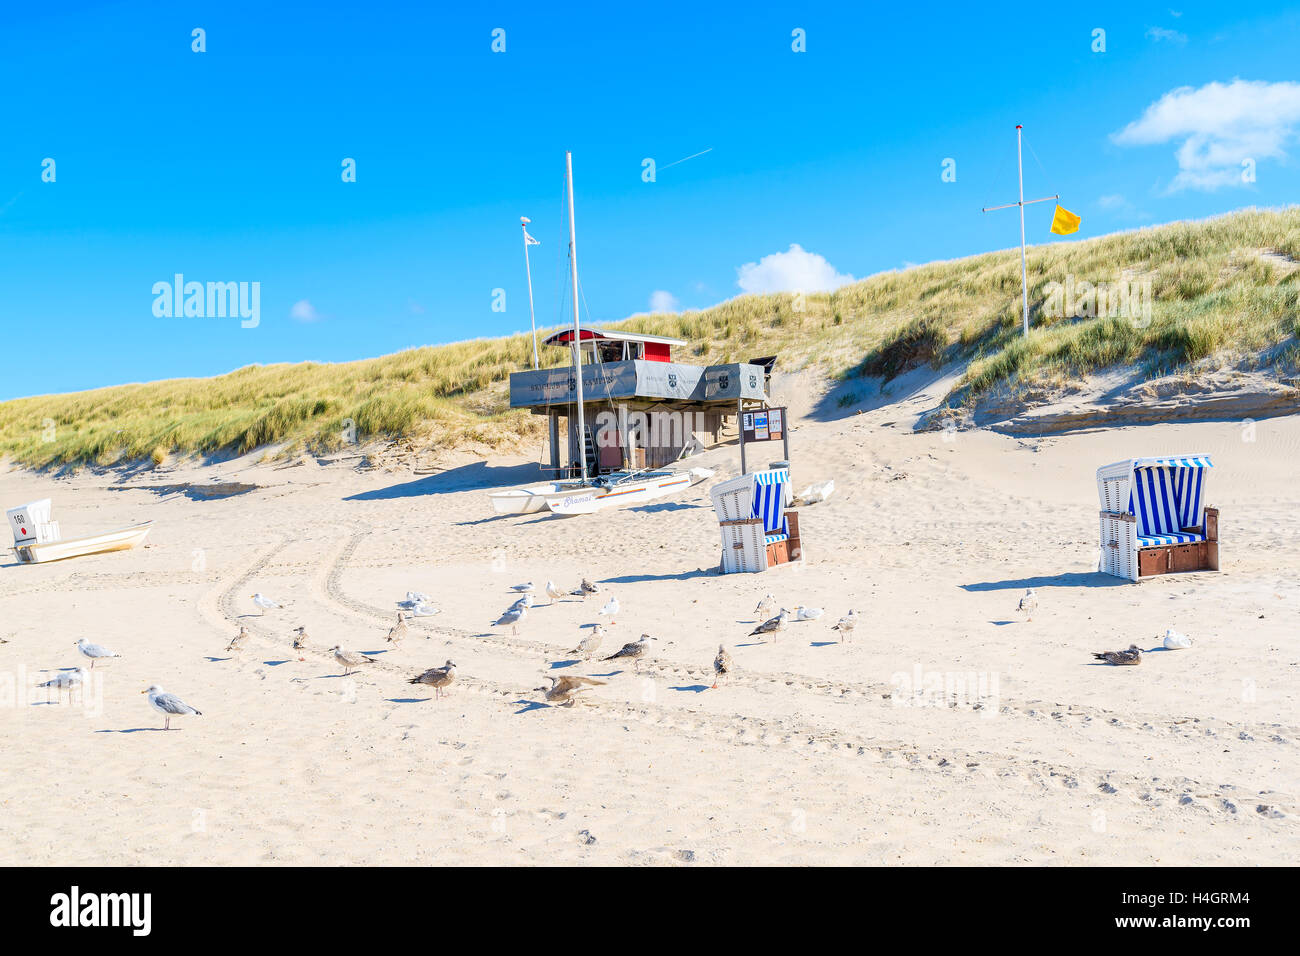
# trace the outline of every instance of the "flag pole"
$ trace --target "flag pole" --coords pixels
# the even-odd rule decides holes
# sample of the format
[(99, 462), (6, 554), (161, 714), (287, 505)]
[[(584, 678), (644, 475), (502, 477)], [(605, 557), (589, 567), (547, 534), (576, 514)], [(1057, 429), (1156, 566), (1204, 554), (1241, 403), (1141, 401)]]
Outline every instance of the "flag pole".
[(1026, 338), (1029, 333), (1029, 324), (1027, 290), (1027, 265), (1025, 231), (1024, 207), (1022, 139), (1022, 126), (1017, 123), (1018, 178), (1019, 182), (1019, 204), (1022, 262), (1022, 301), (1023, 333)]
[(531, 284), (531, 276), (528, 247), (530, 243), (526, 227), (532, 221), (526, 217), (521, 217), (521, 227), (523, 231), (523, 236), (530, 309), (530, 317), (532, 328), (533, 362), (534, 371), (539, 368), (539, 362), (533, 292)]

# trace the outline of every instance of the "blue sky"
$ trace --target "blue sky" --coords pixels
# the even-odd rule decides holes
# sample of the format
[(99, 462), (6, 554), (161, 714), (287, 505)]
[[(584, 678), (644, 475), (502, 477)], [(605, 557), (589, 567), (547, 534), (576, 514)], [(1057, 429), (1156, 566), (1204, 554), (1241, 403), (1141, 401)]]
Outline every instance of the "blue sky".
[[(1078, 238), (1239, 208), (1296, 202), (1300, 7), (1125, 3), (1078, 11), (1041, 4), (886, 9), (859, 3), (585, 5), (495, 4), (468, 11), (424, 4), (184, 2), (11, 5), (0, 41), (4, 146), (0, 151), (0, 319), (13, 350), (0, 379), (0, 399), (158, 378), (217, 374), (251, 363), (357, 359), (411, 347), (529, 328), (518, 216), (532, 217), (534, 278), (539, 324), (561, 323), (563, 150), (574, 151), (582, 290), (595, 321), (622, 318), (659, 301), (704, 308), (751, 288), (828, 281), (1016, 245), (1016, 211), (980, 214), (980, 207), (1015, 200), (1015, 123), (1026, 125), (1026, 196), (1053, 194), (1084, 219)], [(227, 317), (155, 317), (153, 285), (179, 272), (191, 281), (260, 282), (260, 325), (250, 329)], [(1029, 241), (1049, 241), (1050, 202), (1028, 208)], [(356, 160), (357, 182), (341, 181), (343, 158)], [(505, 53), (491, 52), (493, 29), (505, 29)], [(1241, 181), (1241, 156), (1254, 160), (1254, 182)], [(192, 52), (192, 29), (205, 30), (206, 52)], [(656, 182), (642, 181), (643, 159), (657, 161)], [(792, 30), (805, 30), (807, 52), (793, 52)], [(942, 181), (943, 162), (956, 160), (956, 182)], [(44, 159), (54, 159), (55, 182), (42, 182)], [(505, 289), (505, 312), (493, 311), (494, 289)], [(1105, 52), (1093, 52), (1096, 28), (1105, 29)]]

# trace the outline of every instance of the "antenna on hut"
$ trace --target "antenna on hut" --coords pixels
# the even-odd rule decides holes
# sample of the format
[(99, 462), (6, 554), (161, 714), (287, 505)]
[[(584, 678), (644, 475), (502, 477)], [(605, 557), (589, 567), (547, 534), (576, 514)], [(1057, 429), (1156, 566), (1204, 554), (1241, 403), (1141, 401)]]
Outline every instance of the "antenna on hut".
[(1029, 333), (1029, 320), (1027, 290), (1027, 270), (1025, 234), (1024, 207), (1029, 204), (1059, 199), (1058, 195), (1029, 200), (1024, 200), (1023, 180), (1022, 125), (1016, 125), (1019, 183), (1019, 202), (983, 208), (982, 213), (1019, 206), (1022, 262), (1022, 303), (1023, 333), (1026, 337)]

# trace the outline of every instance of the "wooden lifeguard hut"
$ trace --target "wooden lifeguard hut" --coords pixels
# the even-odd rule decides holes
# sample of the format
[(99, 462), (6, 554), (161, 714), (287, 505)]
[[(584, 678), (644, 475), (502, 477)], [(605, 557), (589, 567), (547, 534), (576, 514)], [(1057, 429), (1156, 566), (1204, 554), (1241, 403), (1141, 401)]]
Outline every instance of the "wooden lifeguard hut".
[[(766, 406), (770, 360), (703, 366), (674, 362), (672, 350), (689, 345), (681, 339), (583, 326), (558, 331), (544, 340), (543, 345), (570, 348), (572, 358), (570, 365), (511, 373), (509, 383), (511, 408), (525, 408), (548, 418), (549, 469), (561, 477), (577, 476), (584, 453), (588, 475), (666, 467), (680, 458), (688, 446), (702, 449), (719, 442), (731, 419), (749, 408)], [(584, 434), (579, 435), (577, 408), (580, 393)], [(578, 369), (581, 375), (581, 391), (574, 374)]]

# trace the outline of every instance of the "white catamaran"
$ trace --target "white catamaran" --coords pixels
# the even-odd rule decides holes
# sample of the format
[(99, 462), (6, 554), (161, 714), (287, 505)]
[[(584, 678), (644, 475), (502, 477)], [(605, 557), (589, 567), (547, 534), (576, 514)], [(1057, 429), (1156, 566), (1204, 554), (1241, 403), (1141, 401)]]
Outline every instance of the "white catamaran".
[[(616, 470), (603, 474), (589, 473), (587, 449), (581, 448), (578, 455), (578, 477), (558, 480), (539, 485), (489, 493), (495, 513), (504, 515), (533, 513), (545, 511), (563, 515), (589, 514), (605, 508), (650, 500), (680, 491), (713, 475), (709, 469), (695, 468), (684, 471), (667, 468)], [(573, 318), (571, 349), (570, 388), (574, 389), (577, 429), (576, 434), (584, 437), (587, 433), (584, 412), (584, 391), (581, 352), (583, 338), (591, 338), (592, 333), (580, 327), (579, 306), (580, 295), (577, 266), (572, 157), (566, 151), (566, 183), (568, 210), (570, 277)]]

